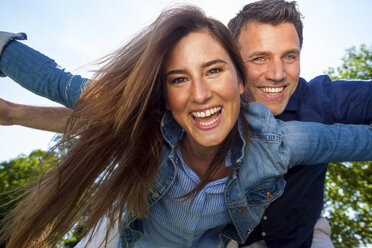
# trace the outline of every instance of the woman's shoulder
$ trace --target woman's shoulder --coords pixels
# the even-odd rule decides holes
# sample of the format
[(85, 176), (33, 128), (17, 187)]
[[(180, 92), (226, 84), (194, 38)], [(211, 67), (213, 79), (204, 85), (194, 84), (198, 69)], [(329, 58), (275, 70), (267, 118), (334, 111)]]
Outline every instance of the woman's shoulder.
[(274, 116), (269, 109), (264, 105), (260, 103), (254, 102), (250, 102), (248, 103), (242, 103), (242, 112), (250, 128), (251, 133), (256, 133), (275, 134), (279, 134), (279, 126), (277, 121)]

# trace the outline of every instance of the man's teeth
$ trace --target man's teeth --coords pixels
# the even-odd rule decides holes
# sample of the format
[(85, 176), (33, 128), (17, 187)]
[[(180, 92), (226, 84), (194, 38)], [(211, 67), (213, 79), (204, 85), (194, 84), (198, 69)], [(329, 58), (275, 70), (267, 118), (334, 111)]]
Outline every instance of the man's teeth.
[[(208, 117), (220, 111), (221, 109), (221, 107), (214, 107), (216, 108), (209, 109), (205, 111), (192, 112), (192, 115), (195, 117), (199, 117), (197, 118), (204, 117)], [(216, 121), (211, 120), (214, 122)]]
[(283, 91), (284, 87), (280, 87), (274, 88), (264, 87), (266, 88), (260, 88), (266, 93), (279, 93)]

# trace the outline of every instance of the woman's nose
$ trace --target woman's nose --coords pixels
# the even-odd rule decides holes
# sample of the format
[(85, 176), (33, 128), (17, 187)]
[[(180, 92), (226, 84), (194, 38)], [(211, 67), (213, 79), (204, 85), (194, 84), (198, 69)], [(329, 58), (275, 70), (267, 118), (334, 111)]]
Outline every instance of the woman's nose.
[(202, 79), (197, 79), (199, 80), (194, 80), (192, 84), (192, 98), (194, 102), (199, 103), (204, 103), (210, 99), (212, 95), (212, 92), (208, 84)]

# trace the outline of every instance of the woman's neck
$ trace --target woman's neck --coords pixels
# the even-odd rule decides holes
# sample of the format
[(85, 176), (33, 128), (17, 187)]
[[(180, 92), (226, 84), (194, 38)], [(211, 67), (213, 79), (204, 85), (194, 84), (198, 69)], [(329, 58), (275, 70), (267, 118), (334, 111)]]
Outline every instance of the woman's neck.
[[(216, 154), (220, 146), (206, 147), (201, 145), (186, 136), (180, 142), (180, 150), (183, 158), (185, 162), (200, 178), (204, 177), (207, 170), (212, 161)], [(215, 174), (213, 175), (211, 179), (214, 180), (225, 177), (229, 175), (233, 167), (226, 167), (223, 161), (223, 165), (219, 167)]]

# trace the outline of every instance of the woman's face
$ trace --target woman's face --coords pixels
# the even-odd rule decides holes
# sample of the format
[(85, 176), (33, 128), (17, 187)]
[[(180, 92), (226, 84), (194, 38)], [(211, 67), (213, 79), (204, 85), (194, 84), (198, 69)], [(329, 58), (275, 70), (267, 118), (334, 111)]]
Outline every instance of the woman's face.
[(165, 67), (165, 77), (167, 100), (167, 109), (170, 110), (176, 121), (183, 127), (186, 132), (186, 139), (196, 145), (200, 145), (206, 147), (216, 146), (222, 143), (236, 123), (240, 109), (240, 96), (243, 92), (243, 85), (237, 74), (235, 67), (230, 57), (225, 49), (210, 35), (206, 32), (192, 32), (180, 40), (171, 53)]

